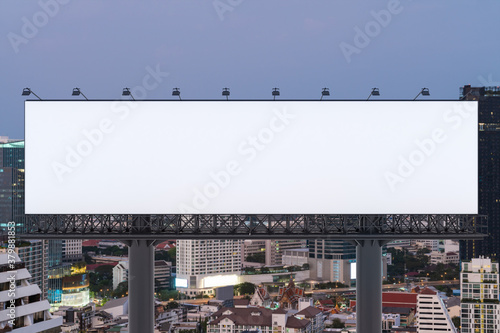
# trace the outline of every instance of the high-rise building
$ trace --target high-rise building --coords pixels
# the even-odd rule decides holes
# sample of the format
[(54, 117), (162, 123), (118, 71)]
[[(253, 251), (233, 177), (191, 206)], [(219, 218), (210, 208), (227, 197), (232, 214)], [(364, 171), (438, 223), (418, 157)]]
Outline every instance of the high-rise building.
[(306, 240), (245, 240), (242, 244), (241, 257), (242, 255), (242, 262), (246, 262), (250, 258), (257, 258), (260, 256), (263, 265), (270, 266), (282, 265), (283, 263), (282, 259), (284, 251), (290, 249), (304, 248), (306, 245)]
[(177, 240), (177, 261), (176, 286), (178, 290), (190, 296), (201, 293), (208, 294), (214, 294), (214, 288), (222, 286), (233, 285), (238, 284), (238, 276), (241, 272), (241, 240), (229, 239), (231, 240)]
[[(3, 137), (0, 141), (0, 230), (5, 228), (8, 222), (14, 222), (16, 226), (16, 235), (20, 235), (25, 231), (24, 196), (25, 165), (24, 140), (10, 140)], [(48, 297), (48, 269), (49, 265), (48, 254), (48, 242), (44, 240), (19, 241), (17, 253), (30, 271), (32, 276), (30, 282), (38, 285), (41, 290), (43, 299)]]
[[(50, 306), (48, 301), (42, 298), (40, 288), (35, 284), (29, 282), (31, 276), (28, 270), (16, 254), (6, 254), (0, 254), (0, 332), (21, 332), (57, 333), (61, 331), (60, 328), (63, 323), (63, 317), (53, 317), (49, 312)], [(13, 265), (10, 261), (14, 258), (15, 262)]]
[(171, 289), (172, 263), (164, 260), (156, 260), (154, 264), (155, 265), (154, 270), (155, 291), (158, 292), (167, 289)]
[(81, 261), (83, 261), (82, 244), (82, 240), (80, 239), (64, 239), (66, 240), (62, 240), (62, 259), (63, 263), (73, 263)]
[[(346, 241), (336, 240), (308, 240), (309, 257), (308, 261), (310, 273), (310, 279), (316, 282), (339, 282), (348, 285), (353, 285), (356, 278), (356, 246)], [(380, 273), (383, 277), (387, 277), (387, 260), (385, 256), (385, 246), (383, 249), (384, 255), (381, 259), (382, 263), (382, 270)]]
[(472, 258), (476, 258), (480, 256), (489, 256), (493, 259), (497, 259), (500, 254), (500, 87), (473, 87), (466, 85), (460, 89), (461, 99), (478, 101), (479, 115), (479, 138), (478, 165), (479, 187), (479, 214), (488, 215), (488, 231), (489, 237), (481, 241), (461, 241), (461, 257), (468, 260)]
[(334, 240), (308, 240), (309, 258), (310, 279), (320, 282), (339, 282), (347, 285), (351, 285), (351, 281), (355, 280), (356, 246), (346, 241)]
[[(172, 263), (162, 260), (156, 260), (154, 264), (154, 271), (155, 291), (158, 292), (165, 289), (171, 289), (172, 287), (171, 283), (172, 271)], [(128, 281), (129, 275), (129, 263), (128, 259), (123, 261), (120, 261), (117, 265), (113, 267), (113, 289), (116, 289), (121, 282)]]
[(13, 221), (16, 225), (16, 234), (21, 234), (24, 230), (25, 221), (24, 212), (24, 141), (10, 140), (0, 144), (0, 229), (6, 229), (7, 223)]
[[(42, 298), (47, 300), (48, 292), (48, 265), (47, 261), (48, 245), (47, 241), (39, 240), (17, 241), (14, 250), (18, 255), (25, 267), (30, 273), (31, 277), (29, 279), (29, 283), (38, 285), (41, 291)], [(7, 243), (4, 243), (0, 248), (0, 253), (7, 253)]]
[(426, 287), (417, 295), (417, 305), (418, 309), (417, 322), (417, 333), (428, 333), (447, 332), (456, 333), (457, 331), (450, 317), (447, 309), (441, 297), (437, 291)]
[(460, 278), (461, 290), (461, 333), (492, 333), (500, 331), (499, 279), (499, 264), (493, 262), (488, 258), (481, 257), (479, 258), (474, 258), (469, 262), (462, 262), (462, 269)]

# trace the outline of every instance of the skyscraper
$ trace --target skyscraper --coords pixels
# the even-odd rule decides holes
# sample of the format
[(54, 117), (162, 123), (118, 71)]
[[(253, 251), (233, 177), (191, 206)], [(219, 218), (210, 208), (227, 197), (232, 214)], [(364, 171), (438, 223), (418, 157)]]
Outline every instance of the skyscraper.
[(479, 150), (478, 154), (479, 190), (479, 214), (488, 215), (488, 229), (489, 237), (481, 241), (461, 241), (461, 255), (462, 259), (470, 259), (482, 255), (497, 259), (500, 254), (500, 87), (473, 87), (466, 85), (460, 89), (461, 99), (478, 101), (479, 115)]
[(25, 219), (24, 214), (24, 141), (10, 140), (0, 144), (0, 228), (6, 228), (7, 222), (14, 221), (16, 224), (16, 234), (21, 234), (24, 230)]
[(214, 295), (214, 288), (219, 286), (234, 285), (238, 283), (238, 276), (241, 272), (241, 249), (242, 241), (232, 239), (228, 240), (177, 240), (177, 263), (176, 286), (178, 290), (191, 296), (201, 293)]

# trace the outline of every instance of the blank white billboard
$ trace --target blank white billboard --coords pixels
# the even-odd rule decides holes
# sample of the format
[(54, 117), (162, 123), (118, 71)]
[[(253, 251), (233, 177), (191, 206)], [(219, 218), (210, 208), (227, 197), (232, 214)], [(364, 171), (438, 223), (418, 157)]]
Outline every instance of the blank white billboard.
[(25, 206), (27, 214), (180, 214), (184, 213), (225, 214), (478, 214), (478, 125), (477, 102), (453, 101), (140, 101), (27, 101), (25, 108)]

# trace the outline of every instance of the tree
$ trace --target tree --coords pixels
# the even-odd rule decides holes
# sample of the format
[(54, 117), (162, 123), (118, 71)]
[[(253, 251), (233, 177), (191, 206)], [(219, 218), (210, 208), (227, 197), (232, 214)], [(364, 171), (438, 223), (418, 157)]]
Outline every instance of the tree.
[(176, 261), (176, 247), (172, 247), (172, 248), (168, 250), (168, 254), (170, 257), (172, 262), (175, 263)]
[(167, 309), (175, 309), (180, 307), (179, 303), (175, 302), (176, 301), (172, 301), (168, 303), (167, 304), (165, 307)]
[(171, 299), (179, 299), (180, 294), (178, 291), (174, 290), (163, 289), (158, 292), (158, 298), (163, 301), (168, 301)]
[(252, 283), (248, 282), (244, 282), (234, 286), (234, 290), (235, 294), (241, 295), (245, 295), (252, 294), (255, 292), (256, 285)]
[(459, 329), (461, 324), (461, 318), (459, 316), (455, 316), (451, 318), (453, 323), (455, 327), (455, 328)]
[(331, 325), (330, 324), (329, 328), (345, 328), (345, 323), (343, 322), (338, 318), (334, 318)]
[(243, 269), (246, 274), (252, 274), (256, 272), (256, 269), (253, 267), (244, 267)]
[(113, 297), (123, 297), (127, 295), (128, 293), (128, 281), (124, 281), (120, 283), (119, 284), (112, 294)]
[(84, 259), (86, 263), (86, 264), (90, 265), (91, 264), (95, 264), (95, 260), (93, 260), (89, 254), (85, 253), (84, 255)]
[(304, 263), (302, 266), (302, 269), (305, 270), (309, 270), (309, 264), (308, 263)]
[(248, 262), (265, 263), (265, 252), (258, 252), (256, 253), (249, 254), (246, 258), (247, 263)]

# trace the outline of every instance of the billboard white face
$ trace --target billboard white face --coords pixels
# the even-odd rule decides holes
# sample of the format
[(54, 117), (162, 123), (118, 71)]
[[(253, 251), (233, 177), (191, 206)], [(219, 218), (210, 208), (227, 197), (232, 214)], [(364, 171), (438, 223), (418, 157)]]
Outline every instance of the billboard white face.
[(219, 101), (27, 101), (25, 113), (25, 208), (27, 214), (463, 214), (477, 214), (478, 180), (477, 173), (478, 127), (477, 102), (431, 101)]

